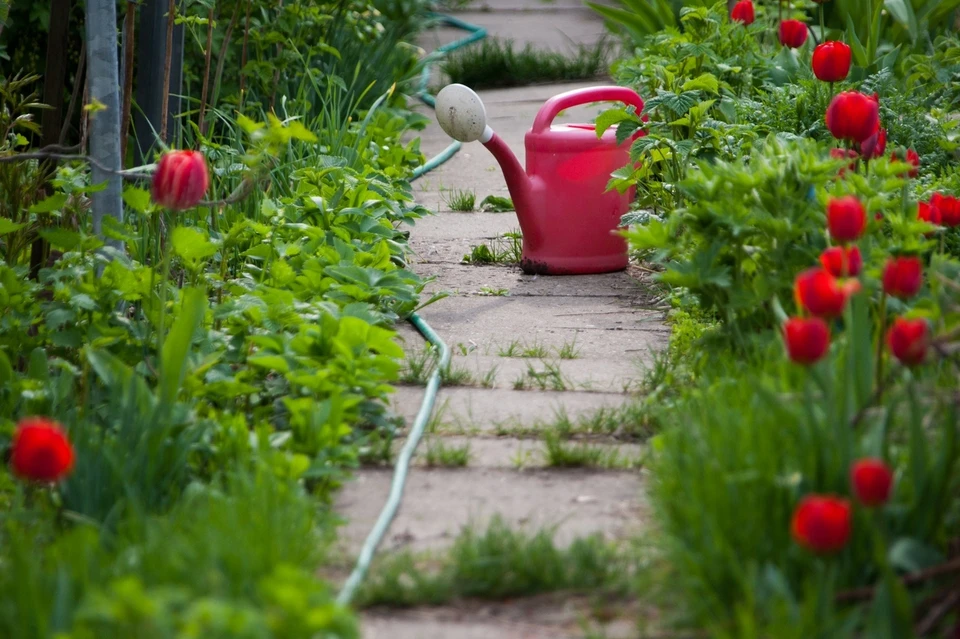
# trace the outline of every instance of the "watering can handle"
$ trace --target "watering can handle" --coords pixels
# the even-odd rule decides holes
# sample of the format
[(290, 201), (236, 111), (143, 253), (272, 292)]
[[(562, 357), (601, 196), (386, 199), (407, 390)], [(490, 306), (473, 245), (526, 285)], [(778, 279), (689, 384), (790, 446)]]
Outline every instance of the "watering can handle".
[(634, 106), (639, 114), (644, 109), (644, 103), (641, 97), (634, 91), (625, 87), (615, 86), (598, 86), (569, 91), (550, 98), (541, 108), (534, 121), (532, 128), (532, 133), (540, 133), (549, 128), (553, 121), (560, 111), (576, 106), (593, 102), (620, 102)]

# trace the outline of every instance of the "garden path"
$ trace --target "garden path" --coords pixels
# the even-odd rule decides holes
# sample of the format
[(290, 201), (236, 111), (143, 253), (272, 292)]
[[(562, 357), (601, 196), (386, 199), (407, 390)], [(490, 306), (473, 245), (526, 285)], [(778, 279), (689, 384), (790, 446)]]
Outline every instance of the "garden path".
[[(451, 295), (422, 310), (421, 315), (455, 351), (451, 371), (470, 371), (471, 384), (441, 387), (431, 427), (419, 449), (400, 510), (380, 549), (380, 556), (402, 549), (434, 551), (448, 547), (463, 526), (475, 523), (481, 531), (495, 513), (511, 525), (533, 532), (555, 525), (558, 546), (593, 533), (625, 541), (643, 530), (646, 508), (643, 472), (628, 466), (643, 455), (643, 444), (614, 412), (627, 406), (652, 352), (665, 346), (669, 334), (651, 288), (645, 285), (639, 268), (608, 275), (555, 277), (523, 275), (517, 266), (461, 264), (473, 247), (519, 228), (514, 213), (451, 211), (452, 189), (474, 192), (478, 203), (487, 195), (509, 197), (504, 179), (492, 156), (477, 142), (414, 184), (418, 202), (437, 213), (419, 222), (411, 232), (412, 271), (435, 278), (426, 292), (447, 291)], [(407, 610), (366, 611), (363, 618), (364, 639), (562, 638), (584, 636), (578, 621), (592, 611), (588, 601), (576, 597), (543, 596), (498, 603), (471, 603)], [(523, 163), (523, 137), (543, 101), (556, 93), (595, 82), (478, 92), (486, 105), (490, 125), (505, 139)], [(355, 556), (385, 502), (392, 469), (365, 468), (344, 487), (337, 508), (348, 522), (340, 533), (347, 555)], [(618, 452), (621, 469), (559, 468), (547, 453), (542, 435), (562, 412), (574, 422), (574, 431), (603, 422), (602, 433), (574, 434), (594, 448)], [(602, 24), (569, 0), (560, 0), (550, 10), (551, 28), (526, 32), (539, 44), (553, 32), (581, 34), (580, 43), (602, 35)], [(605, 612), (606, 637), (635, 636), (636, 606), (627, 602)], [(503, 0), (488, 0), (491, 12), (461, 16), (501, 34), (496, 25), (513, 24), (517, 6), (544, 6), (531, 0), (505, 11)], [(440, 445), (455, 448), (470, 446), (467, 466), (426, 468), (426, 453)], [(423, 399), (423, 386), (400, 386), (393, 405), (410, 425)], [(434, 122), (420, 136), (423, 151), (431, 157), (451, 142)], [(401, 338), (409, 354), (424, 348), (417, 332), (401, 326)], [(462, 32), (431, 34), (424, 40), (436, 44), (462, 37)], [(539, 357), (504, 356), (511, 349), (543, 350)], [(586, 108), (565, 115), (576, 120), (591, 116)], [(559, 358), (565, 346), (576, 350), (575, 359)]]

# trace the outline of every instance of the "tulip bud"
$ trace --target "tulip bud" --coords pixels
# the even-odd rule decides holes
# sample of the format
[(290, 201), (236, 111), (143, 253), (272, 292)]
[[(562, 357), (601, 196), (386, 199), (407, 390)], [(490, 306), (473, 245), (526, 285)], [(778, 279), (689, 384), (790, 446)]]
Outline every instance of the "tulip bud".
[(841, 315), (849, 297), (859, 289), (859, 282), (855, 280), (849, 280), (842, 284), (828, 272), (821, 268), (811, 268), (798, 275), (795, 281), (794, 292), (797, 304), (811, 314), (820, 317), (829, 318)]
[(815, 47), (812, 57), (812, 66), (814, 74), (819, 80), (827, 82), (838, 82), (843, 80), (847, 77), (851, 64), (851, 48), (845, 43), (838, 41), (827, 41)]
[(842, 549), (848, 541), (851, 533), (851, 508), (848, 500), (829, 495), (809, 495), (801, 500), (794, 512), (791, 524), (792, 536), (798, 544), (817, 553), (831, 553)]
[(861, 143), (861, 155), (866, 159), (881, 157), (885, 151), (887, 134), (885, 129), (881, 128)]
[(789, 358), (794, 362), (805, 365), (809, 365), (818, 361), (825, 355), (829, 348), (830, 340), (829, 328), (825, 321), (817, 317), (807, 318), (795, 318), (787, 319), (783, 327), (783, 335)]
[(912, 367), (922, 363), (929, 345), (929, 328), (925, 319), (912, 319), (896, 318), (887, 335), (887, 344), (892, 354), (905, 366)]
[(827, 109), (825, 117), (826, 124), (832, 135), (838, 139), (848, 139), (860, 143), (874, 135), (879, 130), (879, 109), (878, 102), (871, 97), (857, 92), (848, 91), (840, 93), (834, 97)]
[(56, 482), (66, 477), (74, 467), (74, 450), (59, 424), (47, 418), (34, 417), (24, 419), (19, 422), (12, 442), (10, 462), (14, 474), (22, 478), (40, 482)]
[(884, 292), (892, 296), (905, 299), (915, 296), (920, 290), (922, 283), (922, 266), (920, 260), (914, 256), (904, 256), (890, 259), (884, 269), (882, 279)]
[(846, 150), (838, 148), (832, 148), (829, 154), (832, 159), (841, 160), (847, 159), (852, 160), (847, 166), (841, 167), (838, 173), (838, 177), (843, 177), (847, 170), (854, 171), (856, 170), (857, 162), (859, 155), (855, 150), (851, 149)]
[(865, 209), (861, 203), (855, 196), (850, 195), (837, 198), (831, 198), (828, 203), (827, 210), (827, 222), (831, 237), (838, 242), (848, 242), (856, 240), (862, 233), (866, 225), (867, 218)]
[(790, 19), (782, 21), (779, 26), (779, 39), (781, 44), (786, 47), (793, 48), (800, 48), (806, 42), (808, 35), (807, 25), (802, 21)]
[(745, 25), (749, 25), (753, 23), (755, 19), (755, 15), (754, 6), (751, 0), (740, 0), (732, 8), (730, 17), (731, 21), (740, 22)]
[(178, 211), (194, 208), (203, 198), (210, 184), (206, 162), (202, 154), (194, 151), (181, 151), (166, 152), (160, 160), (152, 181), (152, 199), (159, 205), (165, 208)]
[(864, 505), (870, 507), (882, 505), (888, 501), (893, 483), (893, 475), (890, 469), (881, 459), (860, 459), (851, 466), (851, 482), (854, 495)]
[(930, 203), (920, 201), (922, 202), (918, 202), (918, 210), (917, 219), (926, 222), (930, 224), (939, 226), (941, 223), (941, 214), (939, 208)]
[(862, 258), (860, 250), (857, 246), (844, 247), (838, 246), (827, 248), (820, 257), (821, 266), (833, 276), (838, 278), (845, 277), (853, 277), (858, 275), (862, 269)]
[[(911, 178), (916, 178), (919, 173), (920, 159), (918, 153), (912, 149), (907, 149), (905, 162), (915, 167), (908, 172), (908, 176)], [(897, 152), (893, 152), (891, 155), (891, 160), (895, 161), (899, 161), (900, 159)]]

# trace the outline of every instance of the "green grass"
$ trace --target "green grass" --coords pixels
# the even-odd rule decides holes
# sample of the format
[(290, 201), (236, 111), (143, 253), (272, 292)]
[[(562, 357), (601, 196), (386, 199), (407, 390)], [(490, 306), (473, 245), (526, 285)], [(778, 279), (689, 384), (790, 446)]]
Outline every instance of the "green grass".
[(481, 296), (510, 296), (509, 289), (503, 288), (481, 287), (481, 288), (478, 294)]
[(610, 48), (605, 41), (592, 46), (580, 45), (570, 54), (539, 50), (528, 44), (521, 50), (516, 49), (513, 42), (487, 38), (478, 45), (463, 49), (451, 55), (442, 67), (452, 83), (462, 83), (477, 89), (516, 86), (596, 78), (607, 73)]
[(541, 361), (544, 370), (538, 370), (531, 365), (527, 364), (527, 370), (516, 379), (513, 384), (514, 390), (527, 390), (534, 389), (546, 391), (564, 391), (573, 388), (573, 382), (563, 375), (558, 363)]
[(581, 415), (574, 419), (562, 408), (558, 409), (551, 420), (538, 420), (531, 424), (499, 424), (495, 431), (497, 435), (519, 437), (541, 437), (544, 433), (555, 432), (566, 438), (577, 436), (592, 436), (601, 435), (627, 441), (644, 441), (656, 433), (659, 427), (653, 410), (649, 404), (643, 401), (630, 401), (622, 405), (610, 407), (602, 407), (592, 412)]
[(441, 441), (431, 441), (427, 446), (425, 454), (425, 462), (428, 467), (463, 467), (467, 466), (470, 460), (471, 456), (470, 444), (468, 443), (458, 446), (449, 446)]
[(516, 210), (511, 199), (492, 195), (489, 195), (482, 200), (479, 207), (481, 211), (488, 212), (512, 212)]
[(359, 606), (382, 605), (402, 607), (440, 604), (467, 597), (494, 600), (552, 592), (569, 591), (611, 595), (629, 592), (631, 577), (635, 571), (632, 554), (605, 541), (598, 535), (575, 540), (568, 548), (562, 549), (555, 544), (553, 531), (547, 530), (531, 533), (511, 529), (501, 518), (494, 518), (486, 530), (481, 533), (471, 527), (464, 529), (449, 550), (439, 557), (419, 556), (406, 552), (386, 557), (376, 564), (358, 598)]
[(448, 206), (452, 211), (465, 212), (474, 212), (476, 203), (476, 196), (474, 192), (462, 190), (452, 190), (449, 194), (444, 196), (444, 200)]
[(519, 231), (514, 231), (495, 238), (489, 242), (472, 247), (471, 252), (463, 257), (462, 262), (468, 264), (516, 264), (520, 262), (522, 251), (522, 236)]
[(577, 359), (579, 356), (580, 349), (576, 347), (576, 338), (571, 342), (565, 342), (562, 347), (558, 351), (558, 356), (562, 359), (570, 360)]
[(614, 445), (602, 445), (583, 442), (572, 442), (567, 439), (556, 430), (549, 430), (544, 435), (544, 458), (547, 465), (552, 467), (571, 468), (629, 469), (641, 467), (642, 462), (641, 458), (624, 456)]

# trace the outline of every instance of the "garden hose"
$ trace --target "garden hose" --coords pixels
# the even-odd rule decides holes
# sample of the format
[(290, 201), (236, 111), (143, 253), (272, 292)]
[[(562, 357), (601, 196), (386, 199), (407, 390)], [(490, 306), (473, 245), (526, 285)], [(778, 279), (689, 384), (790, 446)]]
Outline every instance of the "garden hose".
[[(337, 597), (337, 603), (343, 606), (350, 604), (367, 573), (376, 551), (395, 516), (400, 504), (412, 457), (421, 439), (428, 421), (432, 413), (440, 383), (441, 373), (449, 366), (451, 355), (449, 347), (415, 311), (408, 319), (424, 338), (440, 351), (439, 363), (429, 378), (422, 403), (406, 441), (398, 456), (388, 498), (375, 524), (365, 541), (353, 570)], [(469, 31), (469, 36), (438, 48), (435, 53), (444, 54), (487, 37), (485, 29), (446, 15), (430, 14), (449, 26)], [(454, 142), (413, 172), (412, 181), (443, 164), (457, 153), (461, 146), (461, 142)], [(424, 65), (417, 97), (430, 107), (435, 107), (435, 99), (426, 91), (433, 62), (437, 56), (432, 55)]]

